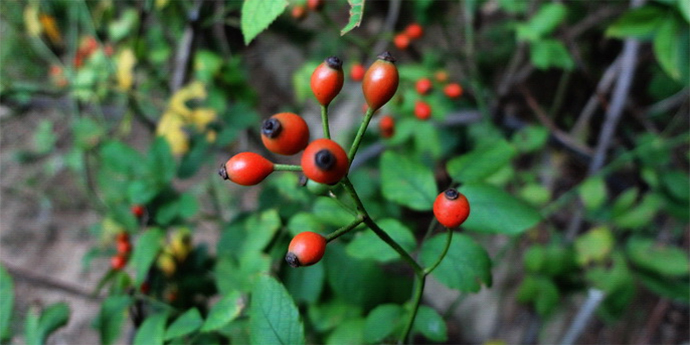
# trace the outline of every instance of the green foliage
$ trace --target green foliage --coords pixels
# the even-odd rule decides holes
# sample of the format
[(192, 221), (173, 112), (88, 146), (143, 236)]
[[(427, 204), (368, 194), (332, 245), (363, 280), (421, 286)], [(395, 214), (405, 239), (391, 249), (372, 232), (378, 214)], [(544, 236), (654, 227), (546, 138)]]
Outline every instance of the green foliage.
[(250, 328), (251, 342), (257, 344), (305, 344), (304, 328), (299, 316), (299, 313), (291, 298), (283, 286), (272, 277), (264, 275), (258, 278), (252, 296), (252, 303), (250, 309)]
[(423, 165), (409, 158), (387, 150), (382, 156), (380, 162), (380, 166), (382, 178), (382, 191), (384, 196), (389, 200), (408, 207), (415, 210), (430, 210), (436, 197), (436, 189), (432, 172)]
[(468, 198), (471, 206), (470, 216), (463, 225), (467, 229), (478, 232), (516, 235), (525, 231), (534, 226), (541, 221), (542, 217), (537, 211), (530, 206), (497, 187), (485, 184), (467, 184), (457, 189)]
[(0, 306), (0, 339), (4, 340), (10, 338), (10, 321), (13, 313), (14, 299), (15, 294), (14, 289), (14, 283), (12, 278), (4, 267), (0, 265), (0, 298), (3, 302)]
[(229, 293), (228, 293), (215, 304), (211, 308), (208, 315), (201, 328), (201, 332), (207, 332), (215, 330), (225, 326), (239, 316), (244, 308), (244, 303), (239, 292), (234, 291)]
[(165, 327), (168, 316), (168, 312), (160, 312), (148, 317), (137, 331), (135, 335), (133, 345), (140, 345), (149, 344), (156, 345), (161, 345), (164, 343)]
[[(463, 234), (455, 234), (450, 244), (447, 255), (447, 259), (443, 260), (437, 268), (433, 271), (432, 275), (443, 284), (452, 289), (457, 289), (464, 292), (476, 292), (480, 290), (482, 283), (490, 287), (492, 282), (491, 269), (491, 260), (483, 247), (478, 244), (468, 236)], [(428, 266), (432, 264), (437, 260), (445, 245), (446, 241), (446, 235), (437, 235), (424, 242), (421, 249), (420, 258), (423, 264)]]
[(191, 308), (181, 315), (167, 327), (165, 334), (164, 340), (166, 341), (184, 336), (193, 332), (197, 330), (201, 327), (204, 322), (199, 312), (196, 308)]
[(257, 0), (255, 1), (244, 1), (242, 7), (241, 26), (244, 37), (244, 42), (247, 46), (258, 34), (266, 29), (284, 10), (288, 4), (288, 0), (280, 0), (276, 1), (272, 0)]

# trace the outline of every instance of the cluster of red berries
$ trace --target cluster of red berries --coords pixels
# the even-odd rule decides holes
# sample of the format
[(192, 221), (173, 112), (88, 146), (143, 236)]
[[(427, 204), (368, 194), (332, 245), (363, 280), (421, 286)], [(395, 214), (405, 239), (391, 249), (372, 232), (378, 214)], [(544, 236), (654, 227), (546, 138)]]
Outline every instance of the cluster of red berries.
[(297, 20), (301, 20), (305, 19), (310, 11), (317, 12), (321, 10), (324, 4), (324, 0), (307, 0), (306, 4), (296, 4), (292, 7), (291, 14), (292, 17)]
[(116, 246), (117, 254), (111, 257), (110, 261), (112, 269), (117, 270), (122, 270), (126, 266), (129, 256), (131, 252), (132, 248), (128, 233), (124, 232), (121, 232), (116, 235)]
[[(447, 75), (444, 71), (443, 74), (438, 75), (437, 80), (440, 83), (445, 83), (443, 90), (444, 94), (451, 99), (457, 99), (463, 94), (463, 90), (460, 84), (454, 82), (448, 83), (444, 82), (447, 81)], [(419, 120), (428, 120), (432, 114), (432, 108), (427, 102), (420, 98), (419, 100), (415, 101), (414, 114)], [(430, 79), (425, 77), (426, 78), (420, 78), (415, 84), (415, 89), (420, 96), (426, 96), (432, 91), (434, 87), (433, 83)]]
[(424, 33), (424, 31), (421, 25), (417, 23), (411, 23), (401, 32), (397, 33), (393, 38), (393, 43), (398, 49), (402, 50), (406, 50), (409, 46), (411, 42), (422, 37)]
[[(75, 69), (81, 68), (86, 60), (95, 53), (98, 49), (103, 48), (103, 53), (107, 56), (111, 56), (114, 52), (112, 44), (106, 44), (102, 46), (99, 43), (93, 36), (88, 36), (83, 38), (78, 48), (73, 60), (73, 65)], [(54, 84), (59, 87), (63, 87), (68, 84), (68, 80), (64, 73), (64, 71), (62, 67), (58, 65), (51, 65), (49, 71), (49, 76)]]

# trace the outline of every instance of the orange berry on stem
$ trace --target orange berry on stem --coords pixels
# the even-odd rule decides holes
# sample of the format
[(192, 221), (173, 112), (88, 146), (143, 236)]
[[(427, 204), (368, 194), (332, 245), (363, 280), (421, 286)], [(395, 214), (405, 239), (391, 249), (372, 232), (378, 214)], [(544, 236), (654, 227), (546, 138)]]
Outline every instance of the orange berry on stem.
[(342, 62), (336, 55), (328, 58), (317, 67), (312, 74), (311, 77), (310, 83), (312, 91), (320, 104), (324, 106), (328, 106), (341, 90), (344, 82), (344, 76), (342, 68)]
[(327, 243), (325, 237), (317, 233), (307, 231), (297, 234), (292, 240), (289, 245), (288, 252), (285, 257), (285, 258), (289, 265), (293, 267), (309, 266), (319, 262), (324, 255)]
[(247, 186), (256, 185), (262, 181), (274, 171), (274, 164), (262, 156), (252, 152), (242, 152), (230, 158), (226, 163), (222, 164), (219, 170), (219, 174), (223, 179), (231, 181), (241, 185)]
[(450, 83), (444, 87), (444, 94), (448, 97), (454, 99), (459, 98), (463, 93), (463, 88), (457, 83)]
[(437, 196), (433, 205), (433, 212), (439, 223), (449, 228), (453, 228), (460, 225), (469, 217), (470, 211), (470, 204), (466, 197), (455, 189), (449, 188)]
[(428, 94), (432, 87), (433, 86), (431, 80), (428, 78), (421, 78), (416, 82), (415, 86), (416, 90), (420, 95), (424, 95)]
[(374, 111), (378, 110), (391, 99), (397, 90), (399, 82), (399, 77), (397, 68), (394, 64), (395, 60), (389, 52), (383, 52), (378, 58), (366, 71), (362, 84), (362, 88), (364, 96), (369, 107)]
[(329, 139), (322, 138), (314, 141), (309, 144), (303, 153), (301, 160), (301, 166), (306, 177), (319, 183), (332, 184), (339, 182), (347, 173), (349, 169), (349, 160), (347, 154), (341, 146), (334, 141)]
[(310, 135), (309, 128), (307, 124), (302, 117), (296, 114), (288, 112), (284, 112), (273, 115), (262, 123), (261, 134), (261, 138), (264, 145), (269, 151), (279, 154), (286, 155), (293, 155), (303, 150), (308, 144)]
[(428, 120), (431, 116), (431, 106), (427, 103), (423, 101), (419, 100), (415, 102), (414, 114), (418, 119), (423, 120)]

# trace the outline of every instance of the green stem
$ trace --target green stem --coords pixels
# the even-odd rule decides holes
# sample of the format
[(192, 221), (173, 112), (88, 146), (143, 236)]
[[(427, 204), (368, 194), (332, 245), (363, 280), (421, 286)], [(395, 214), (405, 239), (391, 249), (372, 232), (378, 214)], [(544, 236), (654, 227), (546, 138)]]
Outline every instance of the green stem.
[(364, 221), (363, 217), (360, 215), (351, 223), (345, 226), (340, 228), (326, 236), (326, 241), (329, 242), (350, 231), (355, 228)]
[(412, 304), (413, 308), (404, 330), (399, 341), (399, 344), (406, 343), (410, 343), (410, 338), (409, 340), (414, 323), (421, 301), (425, 284), (426, 275), (417, 275), (418, 280), (415, 285), (413, 296)]
[(274, 171), (290, 171), (301, 172), (303, 168), (299, 165), (281, 164), (274, 164)]
[(330, 134), (328, 118), (328, 105), (322, 105), (321, 108), (321, 114), (323, 130), (323, 134), (326, 139), (331, 139)]
[(443, 250), (441, 254), (438, 258), (436, 262), (424, 270), (424, 275), (426, 275), (430, 274), (433, 270), (437, 268), (437, 267), (445, 257), (449, 249), (452, 240), (453, 232), (450, 228), (446, 228), (447, 232), (447, 241)]
[(371, 108), (368, 108), (364, 118), (357, 133), (349, 152), (348, 159), (352, 162), (357, 151), (363, 138), (364, 134), (373, 115), (375, 111)]

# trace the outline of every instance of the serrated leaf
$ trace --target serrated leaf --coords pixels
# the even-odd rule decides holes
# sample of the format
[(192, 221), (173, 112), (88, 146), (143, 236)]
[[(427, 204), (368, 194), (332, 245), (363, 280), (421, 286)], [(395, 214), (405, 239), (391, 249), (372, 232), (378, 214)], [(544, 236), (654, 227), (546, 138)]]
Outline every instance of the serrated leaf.
[(285, 9), (288, 5), (288, 0), (250, 0), (248, 1), (244, 1), (241, 11), (241, 28), (244, 38), (245, 45), (248, 45), (259, 33), (268, 28), (268, 27)]
[(490, 145), (484, 145), (458, 157), (451, 159), (447, 164), (446, 168), (450, 176), (455, 180), (466, 183), (481, 181), (487, 178), (504, 166), (510, 163), (511, 160), (517, 153), (514, 147), (504, 140), (500, 140)]
[(586, 209), (591, 211), (597, 209), (603, 205), (607, 198), (607, 191), (604, 179), (600, 176), (595, 176), (587, 179), (581, 184), (578, 190), (580, 196)]
[(168, 312), (161, 312), (147, 317), (136, 332), (133, 344), (136, 345), (162, 345), (164, 341), (165, 328)]
[(421, 334), (428, 339), (434, 342), (444, 342), (448, 339), (447, 331), (447, 327), (444, 319), (436, 310), (427, 306), (423, 305), (419, 307), (413, 326), (413, 330)]
[(401, 306), (394, 304), (386, 304), (375, 307), (366, 317), (363, 333), (364, 339), (366, 343), (380, 343), (398, 330), (402, 325), (402, 318), (404, 310)]
[(0, 300), (4, 301), (0, 305), (0, 339), (3, 339), (5, 335), (9, 332), (10, 321), (12, 314), (15, 294), (14, 291), (14, 283), (12, 278), (3, 266), (0, 265)]
[(423, 211), (430, 210), (436, 197), (436, 186), (432, 170), (425, 166), (403, 155), (395, 153), (391, 151), (387, 151), (381, 157), (380, 164), (383, 196), (389, 200), (410, 208), (414, 210)]
[(650, 38), (659, 27), (659, 26), (666, 18), (668, 14), (667, 10), (660, 7), (652, 5), (647, 5), (638, 8), (632, 9), (626, 12), (613, 23), (605, 32), (606, 36), (621, 38), (629, 37), (642, 38)]
[[(399, 254), (383, 241), (372, 231), (367, 230), (358, 232), (353, 240), (346, 245), (346, 252), (353, 257), (363, 259), (369, 259), (384, 263), (392, 261), (400, 258)], [(408, 252), (414, 250), (416, 246), (416, 241), (411, 230), (402, 223), (394, 219), (384, 219), (376, 222), (381, 228)]]
[(467, 184), (457, 189), (468, 198), (471, 210), (468, 218), (462, 226), (467, 229), (478, 232), (495, 233), (514, 235), (519, 234), (536, 225), (542, 220), (542, 216), (533, 208), (527, 203), (516, 198), (499, 188), (485, 184)]
[(236, 290), (244, 292), (250, 292), (257, 277), (268, 272), (271, 265), (271, 259), (266, 254), (259, 252), (247, 252), (239, 257), (239, 262), (230, 257), (224, 257), (218, 260), (215, 266), (214, 270), (216, 277), (216, 283), (220, 292), (225, 294)]
[[(489, 287), (492, 283), (491, 268), (491, 261), (485, 249), (468, 236), (460, 233), (455, 233), (452, 239), (446, 256), (432, 274), (438, 281), (450, 288), (459, 290), (463, 292), (476, 292), (480, 290), (482, 282)], [(424, 266), (428, 267), (434, 263), (442, 252), (446, 244), (447, 238), (446, 234), (439, 234), (424, 242), (421, 249), (420, 255), (420, 259)]]
[(153, 229), (149, 229), (140, 236), (135, 243), (133, 254), (130, 260), (135, 269), (135, 286), (139, 288), (146, 278), (149, 269), (155, 260), (161, 248), (161, 243), (166, 235), (164, 233), (161, 229), (155, 228)]
[(238, 317), (245, 307), (241, 294), (235, 290), (226, 295), (214, 305), (212, 306), (207, 318), (204, 323), (201, 329), (202, 332), (209, 332), (223, 327)]
[(251, 343), (256, 344), (293, 344), (297, 345), (305, 343), (304, 327), (300, 319), (299, 312), (291, 297), (282, 285), (272, 277), (264, 275), (258, 278), (252, 293), (250, 312), (250, 335)]
[(111, 344), (118, 340), (122, 333), (121, 330), (126, 314), (126, 310), (132, 301), (131, 297), (124, 295), (114, 295), (106, 298), (106, 299), (101, 305), (100, 313), (96, 321), (96, 326), (99, 332), (101, 343), (105, 345)]
[(199, 312), (196, 308), (191, 308), (184, 313), (175, 320), (167, 329), (164, 340), (167, 341), (176, 338), (184, 336), (193, 332), (199, 329), (204, 322)]
[(340, 33), (342, 37), (344, 35), (361, 24), (362, 19), (364, 10), (365, 0), (347, 0), (350, 5), (350, 9), (349, 13), (350, 15), (349, 20), (345, 27), (344, 26)]
[(572, 70), (575, 66), (574, 61), (564, 44), (560, 41), (553, 39), (543, 39), (531, 43), (530, 48), (530, 58), (533, 65), (538, 69), (545, 70), (555, 67), (556, 68), (561, 68), (565, 70)]

